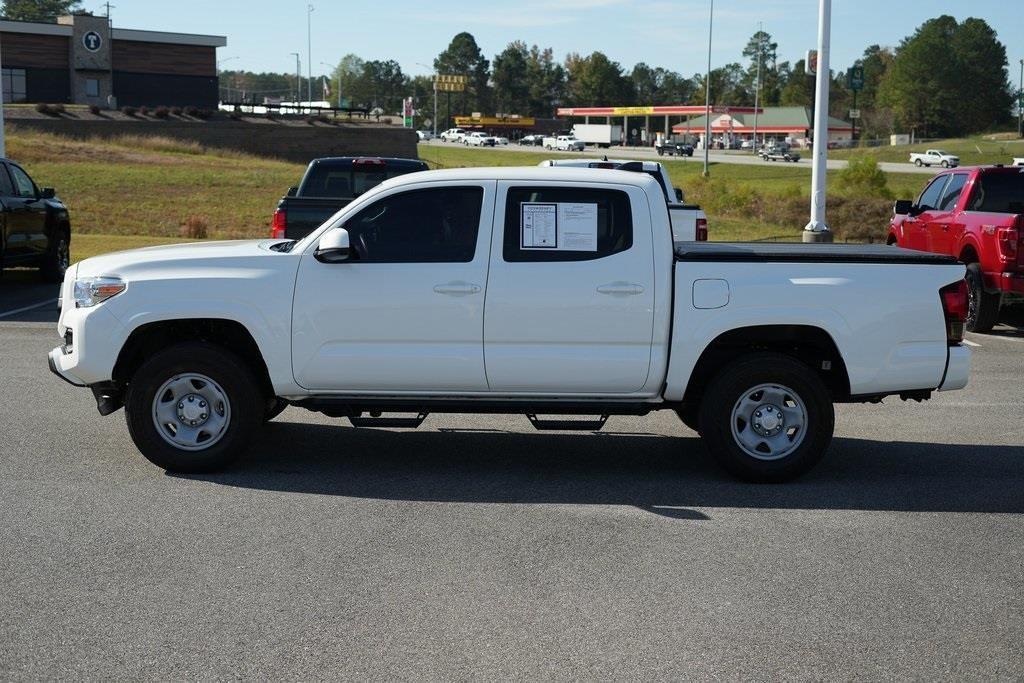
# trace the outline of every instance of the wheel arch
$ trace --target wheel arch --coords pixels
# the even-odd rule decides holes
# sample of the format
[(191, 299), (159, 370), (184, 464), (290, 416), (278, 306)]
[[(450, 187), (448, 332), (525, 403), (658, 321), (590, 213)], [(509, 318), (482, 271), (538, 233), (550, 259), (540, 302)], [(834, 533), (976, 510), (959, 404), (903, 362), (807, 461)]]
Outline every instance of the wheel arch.
[(766, 351), (781, 353), (805, 364), (821, 378), (835, 401), (847, 400), (851, 395), (849, 374), (841, 353), (833, 338), (825, 329), (810, 325), (788, 325), (764, 325), (735, 328), (720, 334), (705, 347), (694, 366), (685, 390), (683, 403), (698, 403), (711, 379), (729, 364), (752, 352)]

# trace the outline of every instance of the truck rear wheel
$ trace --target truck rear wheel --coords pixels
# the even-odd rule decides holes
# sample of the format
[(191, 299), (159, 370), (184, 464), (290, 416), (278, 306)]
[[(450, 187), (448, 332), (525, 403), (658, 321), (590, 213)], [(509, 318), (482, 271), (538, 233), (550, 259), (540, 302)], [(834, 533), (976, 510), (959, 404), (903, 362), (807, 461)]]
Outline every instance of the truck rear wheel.
[(54, 283), (62, 282), (70, 262), (69, 236), (64, 230), (60, 230), (52, 242), (43, 259), (40, 270), (40, 275), (45, 282)]
[(916, 159), (914, 162), (915, 166), (920, 168), (921, 167), (923, 166), (923, 163), (921, 159)]
[(834, 410), (830, 395), (821, 378), (807, 366), (786, 355), (774, 353), (757, 353), (744, 358), (728, 366), (710, 382), (701, 401), (700, 416), (700, 432), (714, 458), (733, 475), (752, 482), (767, 483), (788, 481), (810, 470), (824, 455), (832, 439), (834, 428)]
[(1001, 294), (986, 292), (979, 263), (972, 263), (967, 265), (966, 278), (968, 286), (968, 313), (965, 326), (968, 331), (982, 333), (990, 331), (998, 321), (1001, 303)]
[(202, 342), (179, 343), (155, 354), (141, 365), (130, 380), (125, 399), (125, 414), (130, 435), (143, 456), (158, 466), (171, 471), (187, 473), (210, 472), (224, 467), (244, 452), (254, 431), (258, 429), (266, 413), (266, 405), (260, 388), (252, 373), (238, 357), (218, 346)]

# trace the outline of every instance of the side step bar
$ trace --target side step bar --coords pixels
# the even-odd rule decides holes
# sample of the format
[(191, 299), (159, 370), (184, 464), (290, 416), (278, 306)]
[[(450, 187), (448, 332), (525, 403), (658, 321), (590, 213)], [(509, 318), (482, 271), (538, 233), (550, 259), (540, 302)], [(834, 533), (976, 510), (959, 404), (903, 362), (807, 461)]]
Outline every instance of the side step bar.
[(606, 423), (609, 415), (602, 415), (596, 420), (588, 420), (540, 419), (534, 414), (526, 414), (526, 416), (535, 429), (539, 431), (560, 430), (597, 431), (601, 430)]
[(361, 428), (400, 428), (415, 429), (419, 427), (430, 413), (424, 412), (419, 412), (416, 417), (363, 417), (359, 416), (355, 417), (349, 416), (349, 421), (354, 427)]

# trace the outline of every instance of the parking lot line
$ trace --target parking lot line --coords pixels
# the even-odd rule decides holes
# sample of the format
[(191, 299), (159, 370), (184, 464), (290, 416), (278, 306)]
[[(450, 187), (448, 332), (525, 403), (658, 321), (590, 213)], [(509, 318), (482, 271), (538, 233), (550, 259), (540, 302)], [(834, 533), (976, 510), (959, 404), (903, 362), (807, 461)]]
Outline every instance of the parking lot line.
[(0, 312), (0, 318), (4, 318), (24, 312), (44, 307), (45, 306), (54, 304), (57, 300), (57, 298), (53, 298), (45, 301), (34, 304), (16, 309)]
[(965, 344), (972, 347), (980, 347), (981, 345), (975, 342), (965, 339), (963, 341), (964, 345)]

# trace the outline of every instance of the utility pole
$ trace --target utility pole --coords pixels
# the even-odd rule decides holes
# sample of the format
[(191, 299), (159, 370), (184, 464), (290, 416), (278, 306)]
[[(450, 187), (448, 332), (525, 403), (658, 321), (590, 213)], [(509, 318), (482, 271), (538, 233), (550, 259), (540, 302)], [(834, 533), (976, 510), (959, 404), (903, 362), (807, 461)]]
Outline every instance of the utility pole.
[(763, 23), (759, 21), (758, 38), (758, 53), (757, 72), (755, 84), (755, 107), (753, 127), (753, 138), (751, 148), (753, 153), (757, 155), (757, 150), (759, 99), (762, 62), (763, 44)]
[(809, 223), (804, 227), (802, 242), (833, 242), (833, 236), (826, 223), (826, 185), (828, 142), (828, 126), (830, 71), (829, 65), (831, 0), (820, 0), (818, 34), (818, 59), (816, 77), (811, 202)]
[(1020, 71), (1020, 79), (1018, 97), (1018, 137), (1024, 137), (1024, 57), (1020, 61), (1021, 70)]
[(307, 67), (308, 71), (307, 90), (307, 101), (310, 106), (312, 105), (312, 69), (311, 46), (311, 15), (314, 10), (314, 6), (309, 3), (307, 14)]
[(711, 90), (710, 80), (712, 47), (713, 16), (714, 0), (710, 0), (709, 13), (708, 56), (706, 75), (706, 109), (705, 116), (706, 120), (704, 146), (704, 160), (703, 177), (709, 177), (709, 149), (711, 138), (711, 102), (710, 98)]
[(296, 61), (296, 90), (294, 100), (297, 106), (301, 97), (301, 65), (299, 52), (288, 53), (294, 56)]
[[(3, 96), (2, 88), (0, 88), (0, 157), (6, 157), (4, 125)], [(2, 64), (0, 64), (0, 68), (2, 68)]]

